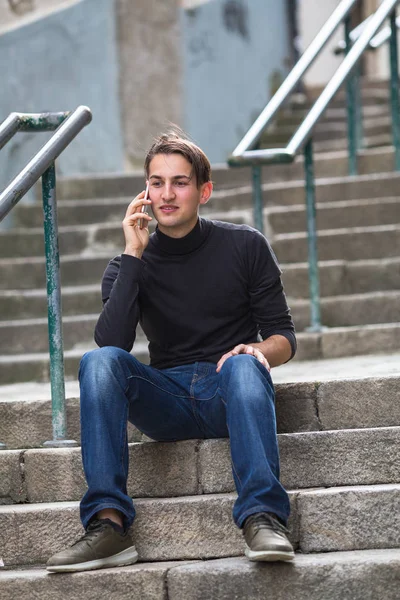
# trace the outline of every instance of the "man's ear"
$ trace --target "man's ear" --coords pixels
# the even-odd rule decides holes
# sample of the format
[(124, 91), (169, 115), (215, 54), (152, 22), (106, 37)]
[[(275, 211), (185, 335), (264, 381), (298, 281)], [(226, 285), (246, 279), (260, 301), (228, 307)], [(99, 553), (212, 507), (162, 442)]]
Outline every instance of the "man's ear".
[(213, 183), (211, 181), (204, 183), (201, 187), (201, 193), (200, 204), (206, 204), (210, 198), (213, 190)]

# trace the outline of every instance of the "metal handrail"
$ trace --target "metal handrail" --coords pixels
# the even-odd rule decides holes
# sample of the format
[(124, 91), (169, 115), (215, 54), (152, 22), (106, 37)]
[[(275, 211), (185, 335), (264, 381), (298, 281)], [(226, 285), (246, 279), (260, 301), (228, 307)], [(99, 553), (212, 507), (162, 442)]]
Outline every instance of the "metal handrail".
[[(391, 35), (391, 27), (388, 26), (384, 28), (374, 36), (369, 45), (368, 50), (376, 50), (389, 40)], [(352, 31), (350, 35), (352, 42), (357, 40), (362, 30), (367, 22), (372, 16), (369, 16), (358, 26)], [(346, 44), (345, 40), (341, 40), (337, 45), (334, 50), (334, 54), (339, 55), (345, 52), (346, 48)], [(400, 28), (400, 15), (396, 20), (396, 25), (399, 30)]]
[[(61, 310), (61, 295), (56, 198), (55, 189), (56, 178), (55, 173), (55, 160), (78, 134), (92, 120), (92, 113), (88, 107), (80, 106), (73, 112), (29, 114), (25, 113), (12, 113), (0, 126), (0, 149), (19, 131), (55, 131), (55, 133), (0, 195), (0, 222), (41, 177), (44, 217), (44, 225), (48, 311), (48, 316), (52, 410), (53, 440), (45, 442), (45, 446), (56, 447), (77, 446), (76, 441), (66, 439), (66, 416), (63, 347)], [(0, 449), (4, 449), (5, 445), (0, 443)]]
[[(400, 114), (396, 14), (396, 7), (400, 0), (384, 0), (359, 31), (359, 36), (352, 46), (349, 11), (344, 11), (346, 2), (342, 2), (339, 6), (345, 13), (343, 17), (345, 27), (347, 55), (285, 148), (263, 149), (254, 149), (261, 135), (278, 110), (287, 99), (293, 87), (289, 84), (295, 80), (293, 74), (297, 68), (297, 64), (280, 88), (228, 159), (229, 166), (236, 167), (251, 166), (253, 175), (254, 220), (257, 228), (263, 232), (263, 206), (261, 178), (261, 165), (293, 162), (300, 150), (304, 148), (308, 242), (310, 294), (311, 331), (321, 331), (320, 301), (317, 244), (315, 196), (315, 181), (313, 167), (312, 135), (315, 127), (341, 86), (346, 82), (347, 86), (349, 137), (349, 174), (357, 174), (357, 153), (360, 129), (358, 119), (361, 113), (357, 105), (358, 97), (358, 76), (355, 71), (361, 57), (387, 18), (390, 17), (390, 49), (391, 79), (390, 83), (393, 133), (396, 169), (400, 171)], [(324, 28), (328, 30), (329, 22), (337, 28), (341, 22), (334, 11)]]
[[(293, 162), (298, 152), (310, 138), (315, 126), (321, 118), (331, 101), (339, 89), (351, 74), (371, 40), (396, 6), (400, 0), (384, 0), (365, 27), (357, 40), (329, 82), (288, 144), (286, 148), (274, 149), (246, 150), (239, 151), (243, 147), (251, 147), (248, 142), (245, 146), (244, 141), (252, 129), (252, 127), (233, 152), (228, 161), (230, 166), (241, 166), (265, 164), (284, 162)], [(261, 135), (262, 129), (258, 134)], [(269, 103), (272, 104), (274, 99)]]
[(252, 126), (245, 135), (233, 152), (232, 157), (240, 156), (250, 148), (256, 144), (264, 130), (271, 122), (279, 110), (287, 100), (290, 94), (296, 87), (305, 73), (313, 63), (322, 50), (326, 45), (338, 27), (348, 15), (358, 0), (343, 0), (334, 11), (329, 19), (303, 54), (281, 86)]

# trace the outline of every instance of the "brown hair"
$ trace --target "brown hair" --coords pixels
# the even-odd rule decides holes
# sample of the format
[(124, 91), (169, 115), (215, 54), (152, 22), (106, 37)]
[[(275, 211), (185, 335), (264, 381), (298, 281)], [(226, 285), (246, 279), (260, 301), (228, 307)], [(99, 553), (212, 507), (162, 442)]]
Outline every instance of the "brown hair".
[(182, 132), (169, 131), (155, 139), (146, 156), (144, 166), (146, 177), (148, 177), (151, 160), (158, 154), (181, 154), (192, 166), (192, 176), (195, 175), (197, 188), (200, 188), (201, 185), (211, 180), (211, 165), (205, 153), (195, 144), (186, 138)]

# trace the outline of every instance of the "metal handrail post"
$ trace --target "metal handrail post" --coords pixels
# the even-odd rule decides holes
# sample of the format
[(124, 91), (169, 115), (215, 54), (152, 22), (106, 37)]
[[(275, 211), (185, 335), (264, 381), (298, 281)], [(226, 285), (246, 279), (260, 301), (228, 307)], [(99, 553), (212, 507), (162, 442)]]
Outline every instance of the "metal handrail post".
[(252, 180), (253, 200), (254, 222), (255, 226), (262, 234), (264, 233), (263, 212), (263, 205), (262, 182), (262, 166), (252, 166)]
[(396, 17), (396, 11), (393, 11), (390, 17), (391, 34), (389, 46), (390, 50), (390, 69), (391, 73), (390, 82), (391, 106), (392, 118), (392, 123), (393, 143), (395, 151), (395, 169), (399, 171), (400, 169), (400, 113), (399, 90), (398, 56), (397, 28)]
[[(348, 132), (348, 144), (349, 166), (349, 175), (357, 175), (357, 124), (356, 101), (356, 83), (354, 73), (348, 79), (346, 83), (346, 98), (347, 110)], [(351, 18), (347, 17), (344, 24), (345, 28), (346, 56), (349, 52), (352, 44), (351, 39)]]
[(66, 417), (63, 347), (61, 299), (60, 270), (56, 198), (56, 178), (54, 162), (44, 173), (42, 177), (42, 193), (44, 217), (44, 225), (48, 311), (48, 322), (50, 365), (50, 373), (52, 404), (52, 416), (53, 440), (43, 443), (47, 447), (69, 447), (79, 445), (73, 440), (66, 440)]
[[(61, 304), (61, 292), (59, 266), (59, 257), (57, 215), (55, 185), (56, 181), (54, 161), (76, 136), (92, 119), (91, 110), (85, 106), (80, 106), (72, 114), (68, 112), (31, 114), (27, 113), (12, 113), (0, 126), (0, 149), (19, 131), (56, 131), (50, 140), (45, 144), (28, 164), (0, 195), (0, 223), (38, 179), (42, 176), (46, 264), (48, 307), (48, 319), (52, 405), (53, 440), (45, 443), (45, 446), (55, 447), (78, 446), (77, 442), (66, 439), (66, 419)], [(0, 450), (5, 449), (6, 445), (0, 442)]]
[(308, 243), (308, 256), (309, 278), (310, 300), (310, 326), (307, 331), (318, 332), (322, 330), (321, 322), (320, 299), (320, 289), (318, 263), (317, 236), (316, 211), (315, 184), (313, 157), (312, 138), (307, 143), (304, 150), (305, 181), (306, 189), (306, 200)]

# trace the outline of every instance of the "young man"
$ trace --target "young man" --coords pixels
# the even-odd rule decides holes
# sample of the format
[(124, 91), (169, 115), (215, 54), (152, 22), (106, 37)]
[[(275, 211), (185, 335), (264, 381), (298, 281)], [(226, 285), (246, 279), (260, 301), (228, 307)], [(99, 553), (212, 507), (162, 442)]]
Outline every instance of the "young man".
[[(124, 253), (109, 263), (102, 281), (103, 310), (96, 325), (95, 339), (100, 348), (84, 355), (80, 366), (82, 455), (88, 490), (81, 502), (81, 519), (86, 532), (74, 545), (49, 559), (47, 568), (51, 571), (74, 571), (128, 564), (137, 561), (137, 554), (128, 530), (135, 517), (135, 509), (126, 488), (128, 461), (126, 430), (128, 420), (149, 437), (163, 442), (187, 439), (230, 437), (233, 475), (238, 494), (233, 513), (235, 524), (244, 531), (247, 556), (254, 561), (291, 560), (294, 556), (285, 528), (290, 509), (288, 497), (279, 480), (279, 464), (273, 386), (269, 368), (285, 363), (294, 355), (296, 348), (294, 329), (281, 283), (279, 266), (266, 239), (253, 228), (199, 218), (198, 209), (209, 201), (213, 189), (209, 161), (200, 148), (175, 134), (166, 134), (155, 141), (146, 158), (145, 170), (150, 192), (148, 201), (143, 191), (129, 205), (123, 223), (125, 246)], [(130, 353), (139, 321), (149, 341), (150, 366), (142, 364)], [(149, 205), (158, 224), (156, 231), (149, 237), (148, 224), (153, 218), (142, 212), (143, 204)]]

